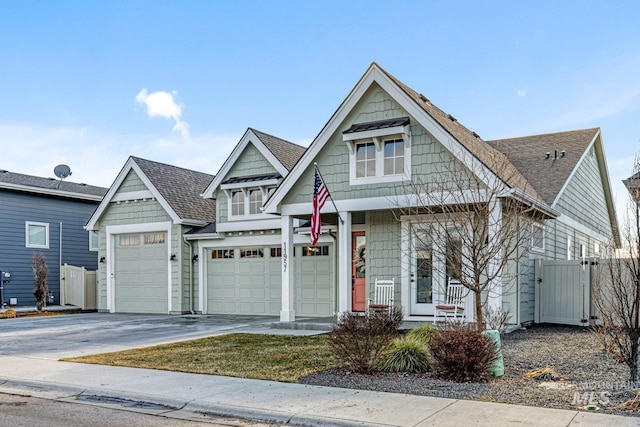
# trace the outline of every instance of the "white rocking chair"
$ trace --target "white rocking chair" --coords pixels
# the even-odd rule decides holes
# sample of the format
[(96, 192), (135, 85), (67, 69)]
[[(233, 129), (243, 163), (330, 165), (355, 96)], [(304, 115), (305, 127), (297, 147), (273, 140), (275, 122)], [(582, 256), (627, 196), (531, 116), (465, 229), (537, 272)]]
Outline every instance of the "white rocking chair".
[(386, 280), (375, 279), (374, 298), (366, 298), (366, 313), (368, 314), (373, 311), (387, 311), (390, 315), (393, 307), (394, 296), (395, 280), (396, 279)]
[(466, 321), (465, 308), (465, 300), (468, 293), (466, 287), (456, 280), (450, 279), (448, 284), (444, 301), (435, 305), (435, 321), (440, 317), (444, 317), (445, 323), (449, 318), (451, 316), (453, 320), (460, 320), (464, 323)]

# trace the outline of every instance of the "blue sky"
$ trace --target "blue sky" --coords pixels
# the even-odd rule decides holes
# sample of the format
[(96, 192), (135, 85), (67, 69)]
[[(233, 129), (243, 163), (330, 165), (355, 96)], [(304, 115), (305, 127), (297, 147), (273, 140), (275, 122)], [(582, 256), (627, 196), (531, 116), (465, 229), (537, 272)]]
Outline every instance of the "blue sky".
[(0, 142), (3, 154), (0, 167), (16, 172), (52, 177), (55, 164), (66, 163), (73, 169), (72, 181), (109, 186), (130, 154), (214, 174), (248, 126), (308, 146), (373, 60), (486, 139), (501, 138), (601, 126), (610, 174), (618, 200), (625, 197), (619, 181), (630, 175), (634, 157), (640, 150), (640, 2), (634, 1), (419, 1), (155, 1), (0, 1)]

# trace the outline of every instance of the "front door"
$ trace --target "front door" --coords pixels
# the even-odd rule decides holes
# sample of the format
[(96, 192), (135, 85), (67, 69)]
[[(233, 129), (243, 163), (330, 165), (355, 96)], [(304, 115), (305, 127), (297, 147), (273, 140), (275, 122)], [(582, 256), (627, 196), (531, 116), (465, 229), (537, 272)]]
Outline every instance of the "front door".
[(436, 224), (427, 228), (413, 228), (412, 233), (412, 247), (410, 285), (410, 315), (435, 315), (435, 305), (443, 301), (447, 284), (450, 279), (459, 279), (462, 266), (461, 261), (462, 248), (461, 241), (457, 239), (447, 243), (441, 228)]
[(366, 289), (366, 236), (364, 231), (352, 232), (352, 307), (352, 311), (365, 311)]

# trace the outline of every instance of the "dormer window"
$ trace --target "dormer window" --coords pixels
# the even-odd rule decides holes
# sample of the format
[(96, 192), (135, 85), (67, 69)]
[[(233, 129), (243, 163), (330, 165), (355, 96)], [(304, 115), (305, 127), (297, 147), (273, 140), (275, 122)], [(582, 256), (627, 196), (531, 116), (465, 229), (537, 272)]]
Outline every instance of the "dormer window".
[(244, 215), (245, 211), (245, 201), (244, 192), (241, 190), (237, 191), (233, 191), (231, 194), (231, 216), (240, 216)]
[(242, 176), (230, 178), (221, 184), (220, 189), (227, 195), (228, 220), (233, 220), (256, 219), (262, 217), (268, 216), (262, 213), (262, 209), (268, 198), (275, 190), (282, 177), (279, 173), (270, 173), (268, 174)]
[(407, 116), (402, 118), (356, 124), (352, 125), (349, 129), (343, 132), (343, 141), (348, 145), (350, 156), (350, 184), (354, 185), (398, 181), (410, 179), (411, 144), (410, 131), (410, 121)]

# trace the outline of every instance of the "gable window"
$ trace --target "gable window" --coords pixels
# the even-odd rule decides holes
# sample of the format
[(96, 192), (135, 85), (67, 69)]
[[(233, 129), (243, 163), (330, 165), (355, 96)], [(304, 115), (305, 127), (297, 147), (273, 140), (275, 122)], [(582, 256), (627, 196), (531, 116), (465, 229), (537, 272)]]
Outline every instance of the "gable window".
[(375, 160), (375, 154), (376, 152), (374, 142), (369, 143), (362, 143), (356, 144), (356, 157), (355, 161), (356, 165), (356, 177), (358, 178), (374, 176), (376, 175)]
[(355, 124), (343, 132), (343, 140), (347, 145), (349, 149), (350, 184), (354, 185), (384, 182), (395, 182), (410, 179), (411, 163), (411, 146), (410, 123), (409, 116), (395, 119), (390, 119), (373, 122)]
[(544, 225), (535, 223), (532, 224), (531, 237), (531, 250), (538, 252), (544, 252), (545, 248), (544, 233)]
[(231, 194), (231, 212), (233, 216), (245, 215), (244, 191), (233, 191)]
[(395, 139), (384, 142), (384, 175), (396, 175), (404, 173), (404, 143), (402, 139)]
[(25, 244), (27, 248), (38, 248), (49, 249), (49, 223), (31, 222), (27, 221), (25, 224)]
[(253, 189), (249, 191), (249, 214), (253, 214), (252, 215), (261, 213), (260, 209), (263, 205), (262, 196), (262, 189)]
[(96, 231), (91, 230), (90, 232), (89, 230), (89, 250), (92, 251), (97, 251), (99, 248), (99, 233)]
[(245, 219), (251, 216), (263, 216), (262, 208), (268, 199), (275, 191), (276, 187), (272, 185), (259, 185), (248, 183), (247, 187), (235, 185), (231, 188), (222, 187), (228, 198), (228, 211), (229, 219), (234, 220)]

